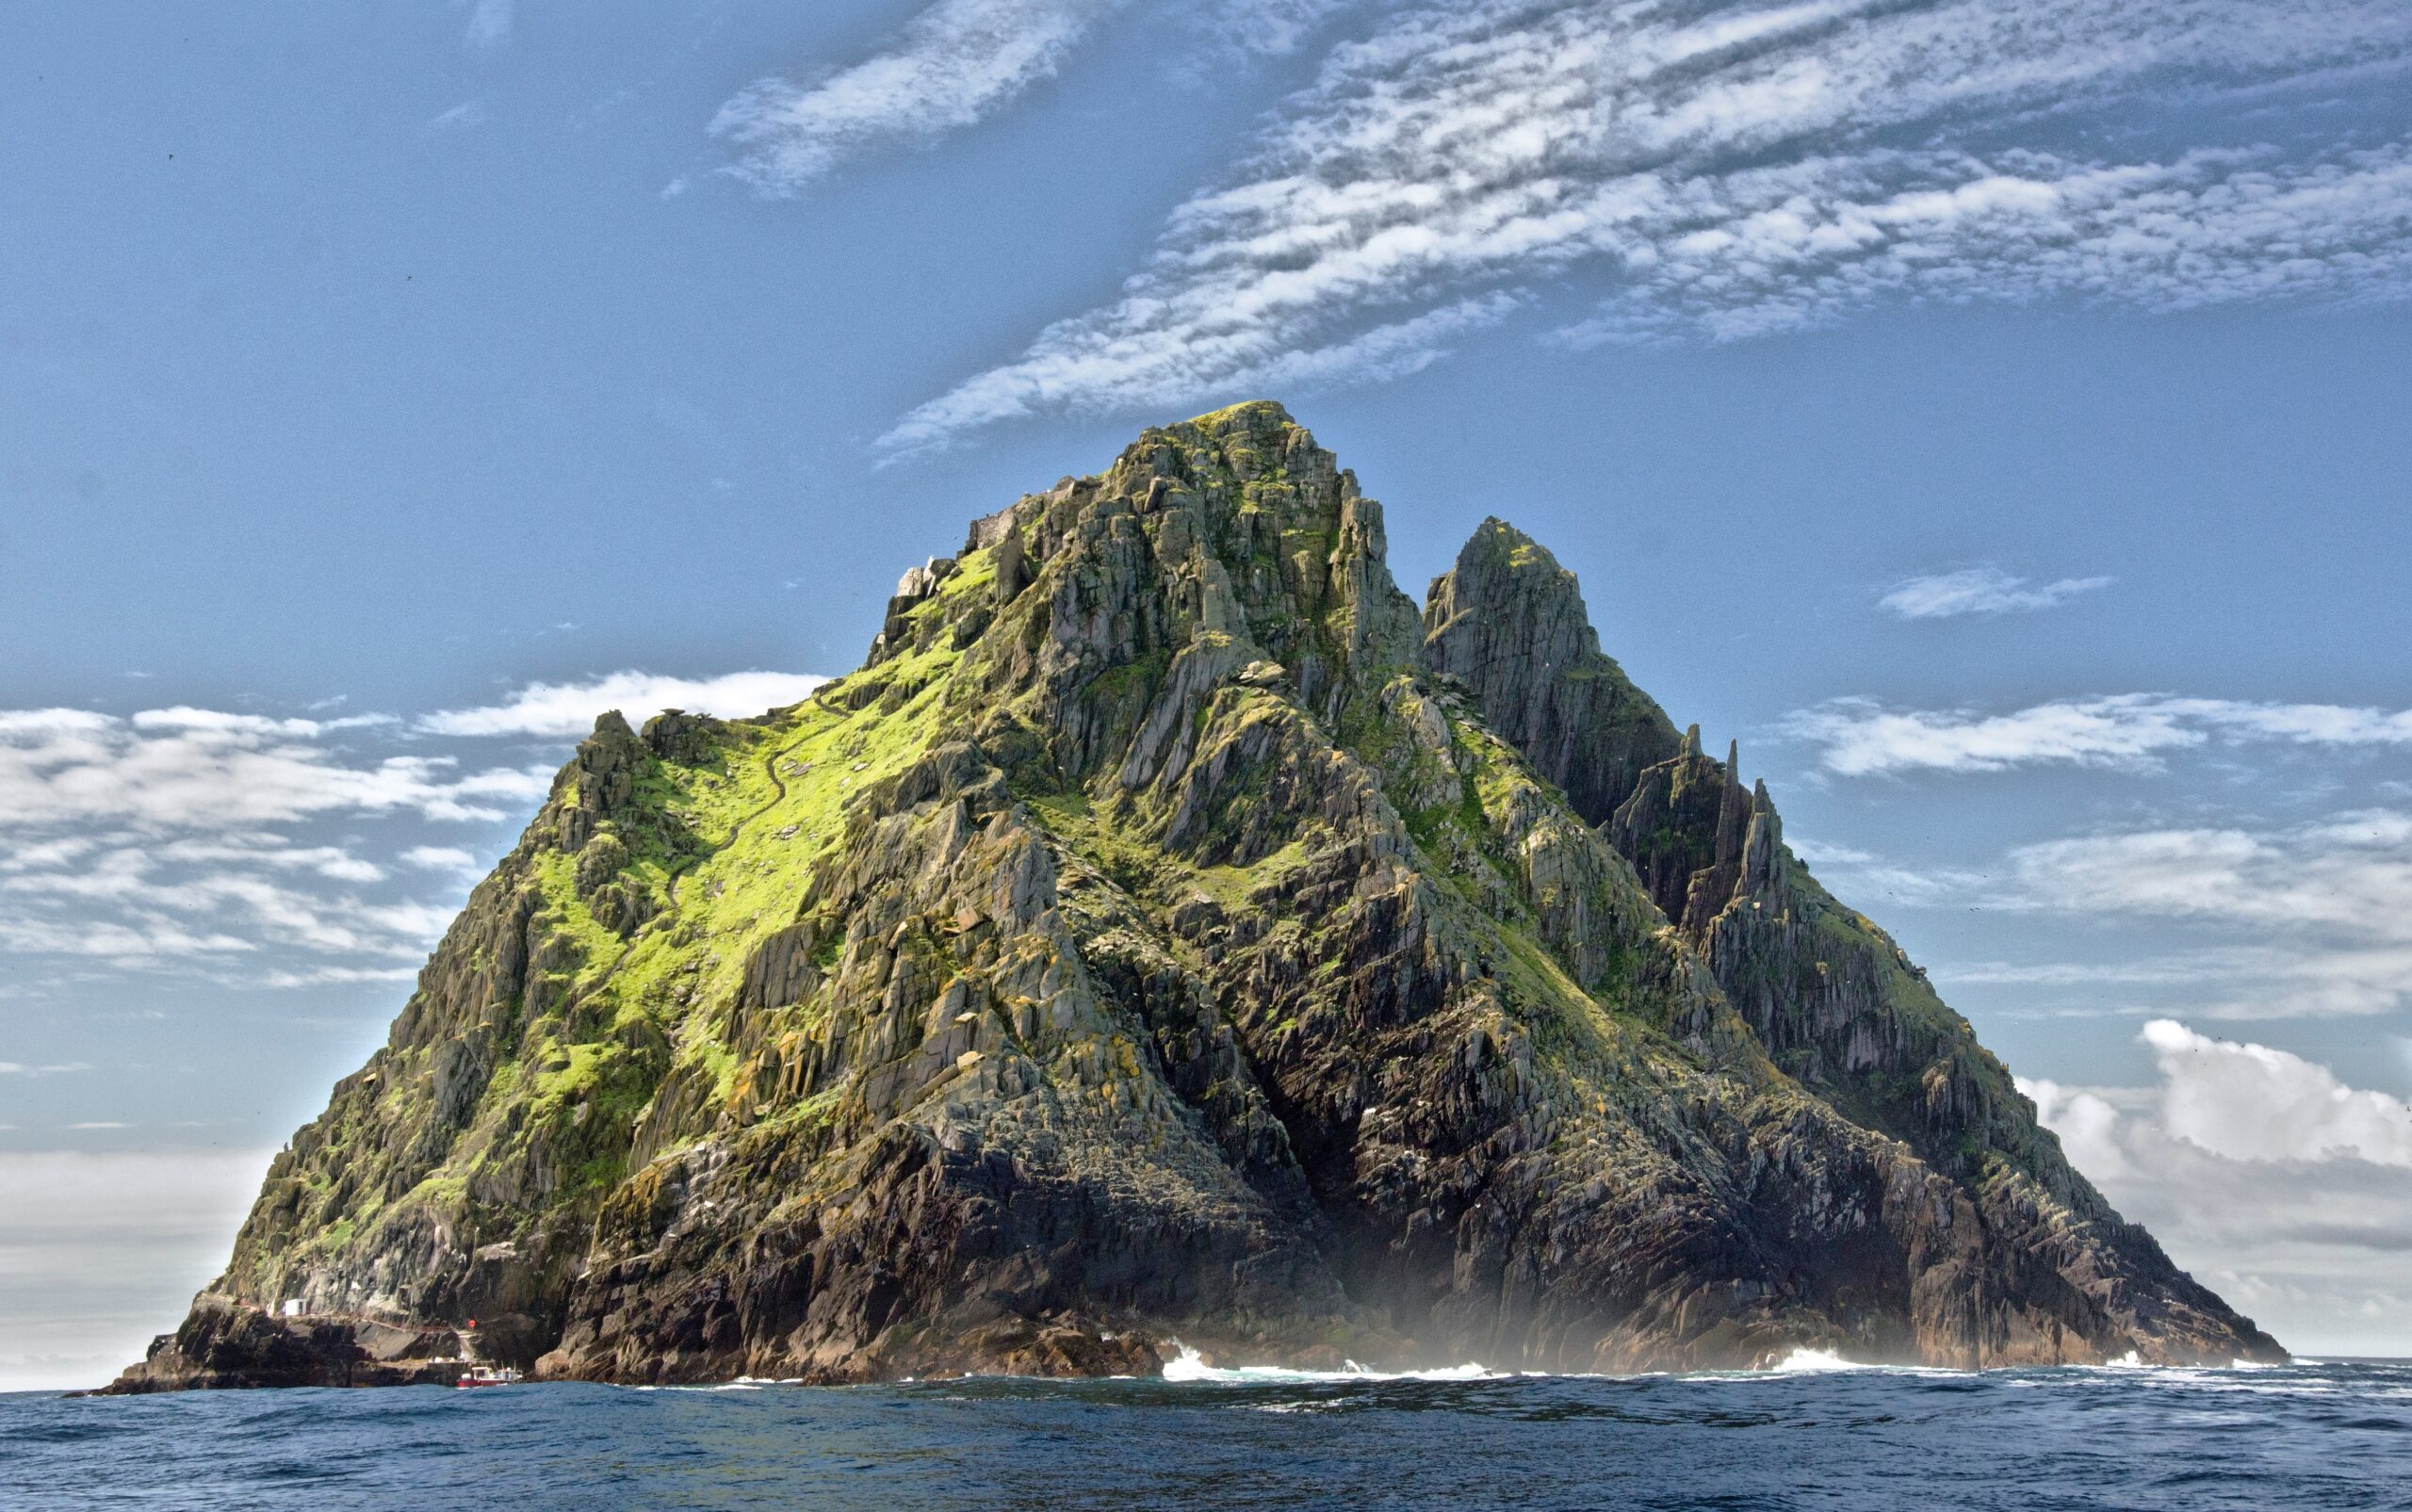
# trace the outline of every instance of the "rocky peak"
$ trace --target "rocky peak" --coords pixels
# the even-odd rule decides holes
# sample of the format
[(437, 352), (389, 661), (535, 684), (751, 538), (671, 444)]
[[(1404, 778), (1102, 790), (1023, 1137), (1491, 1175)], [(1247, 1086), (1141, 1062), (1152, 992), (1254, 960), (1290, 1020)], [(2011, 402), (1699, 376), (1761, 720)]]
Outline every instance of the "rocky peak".
[(1642, 770), (1677, 755), (1679, 740), (1665, 713), (1601, 649), (1574, 575), (1524, 532), (1494, 517), (1478, 526), (1451, 570), (1431, 582), (1423, 617), (1425, 653), (1434, 671), (1456, 676), (1475, 691), (1487, 724), (1517, 747), (1592, 823), (1603, 823), (1631, 792)]

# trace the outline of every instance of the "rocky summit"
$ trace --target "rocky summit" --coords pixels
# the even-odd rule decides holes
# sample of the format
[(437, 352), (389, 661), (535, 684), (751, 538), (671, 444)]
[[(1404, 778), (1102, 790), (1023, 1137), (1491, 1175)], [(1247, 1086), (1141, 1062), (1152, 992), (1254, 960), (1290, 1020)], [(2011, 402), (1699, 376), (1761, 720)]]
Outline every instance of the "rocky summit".
[(1279, 406), (1256, 402), (1147, 432), (1111, 465), (976, 521), (961, 552), (906, 572), (861, 669), (759, 719), (600, 719), (515, 848), (472, 893), (381, 1048), (273, 1162), (224, 1274), (115, 1389), (420, 1381), (468, 1357), (561, 1377), (635, 1382), (1149, 1373), (1183, 1345), (1229, 1362), (1622, 1372), (1764, 1365), (1802, 1347), (1945, 1366), (2282, 1359), (2278, 1345), (2180, 1270), (2069, 1165), (2007, 1073), (1883, 931), (1831, 896), (1786, 846), (1769, 792), (1702, 749), (1602, 651), (1573, 576), (1513, 527), (1487, 520), (1418, 609), (1392, 581), (1379, 508)]

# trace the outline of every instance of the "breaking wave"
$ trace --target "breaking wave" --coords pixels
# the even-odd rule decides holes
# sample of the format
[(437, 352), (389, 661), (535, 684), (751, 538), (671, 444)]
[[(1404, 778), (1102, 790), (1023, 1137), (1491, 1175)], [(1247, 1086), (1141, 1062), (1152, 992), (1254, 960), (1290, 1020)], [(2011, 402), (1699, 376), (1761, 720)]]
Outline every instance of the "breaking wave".
[(1268, 1366), (1218, 1367), (1206, 1363), (1198, 1350), (1184, 1344), (1177, 1344), (1178, 1355), (1163, 1366), (1162, 1378), (1168, 1382), (1216, 1382), (1230, 1384), (1276, 1384), (1403, 1380), (1451, 1381), (1495, 1379), (1503, 1374), (1476, 1362), (1419, 1372), (1378, 1372), (1349, 1361), (1339, 1371), (1314, 1371)]

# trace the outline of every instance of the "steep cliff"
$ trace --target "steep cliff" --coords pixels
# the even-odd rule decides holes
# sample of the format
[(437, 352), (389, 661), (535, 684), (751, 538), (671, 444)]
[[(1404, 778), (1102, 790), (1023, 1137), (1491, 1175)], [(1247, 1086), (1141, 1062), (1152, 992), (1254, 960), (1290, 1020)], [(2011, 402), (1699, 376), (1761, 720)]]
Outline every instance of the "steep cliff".
[(1151, 1370), (1175, 1339), (1237, 1358), (1602, 1370), (1758, 1364), (1801, 1345), (1940, 1364), (2275, 1358), (2278, 1346), (2183, 1274), (2069, 1167), (2007, 1075), (1883, 933), (1831, 899), (1786, 849), (1766, 789), (1747, 790), (1602, 655), (1572, 576), (1511, 528), (1487, 521), (1419, 612), (1390, 579), (1379, 511), (1278, 406), (1253, 403), (1147, 433), (1114, 464), (977, 521), (962, 552), (906, 573), (862, 670), (758, 720), (604, 718), (434, 954), (388, 1041), (275, 1162), (226, 1273), (120, 1389), (244, 1383), (245, 1341), (313, 1339), (327, 1379), (352, 1378), (379, 1329), (446, 1330), (475, 1317), (482, 1353), (552, 1375), (642, 1381), (770, 1375), (838, 1380), (973, 1370), (1091, 1374)]

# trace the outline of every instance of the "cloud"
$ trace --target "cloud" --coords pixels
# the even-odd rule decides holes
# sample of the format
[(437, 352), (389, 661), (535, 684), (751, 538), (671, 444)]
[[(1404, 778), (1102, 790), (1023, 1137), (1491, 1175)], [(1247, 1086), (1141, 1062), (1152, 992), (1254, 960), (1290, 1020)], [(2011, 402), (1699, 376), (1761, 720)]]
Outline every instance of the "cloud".
[(268, 1150), (190, 1149), (121, 1153), (0, 1152), (0, 1211), (10, 1214), (0, 1255), (0, 1391), (97, 1386), (140, 1358), (150, 1340), (218, 1272), (270, 1157)]
[(515, 18), (515, 0), (471, 0), (470, 14), (464, 35), (464, 45), (473, 50), (488, 50), (501, 46), (510, 40)]
[(2316, 1162), (2355, 1158), (2385, 1165), (2412, 1167), (2412, 1105), (2379, 1092), (2348, 1088), (2328, 1068), (2279, 1049), (2205, 1036), (2172, 1019), (2157, 1019), (2145, 1025), (2141, 1036), (2153, 1051), (2162, 1078), (2159, 1116), (2166, 1131), (2230, 1160)]
[(792, 194), (851, 156), (886, 145), (922, 143), (970, 124), (1055, 73), (1066, 56), (1101, 18), (1120, 8), (1125, 0), (941, 0), (915, 17), (887, 49), (851, 67), (821, 73), (799, 84), (774, 77), (758, 81), (722, 106), (709, 129), (744, 149), (736, 171), (765, 194)]
[(2052, 764), (2144, 771), (2156, 770), (2162, 753), (2221, 741), (2267, 740), (2322, 746), (2412, 746), (2412, 712), (2318, 704), (2289, 705), (2137, 693), (2055, 700), (2001, 715), (1962, 710), (1893, 709), (1863, 697), (1843, 698), (1788, 715), (1780, 724), (1785, 734), (1822, 746), (1820, 765), (1844, 776), (1892, 774), (1919, 770), (1968, 772)]
[(429, 131), (437, 132), (473, 128), (483, 123), (486, 119), (485, 108), (480, 101), (471, 100), (455, 106), (430, 119), (426, 125)]
[(626, 670), (583, 683), (530, 684), (501, 705), (437, 712), (419, 721), (421, 730), (438, 735), (574, 737), (588, 733), (598, 715), (615, 708), (639, 723), (660, 710), (674, 707), (723, 717), (747, 717), (799, 702), (828, 678), (816, 675), (751, 671), (693, 680)]
[(2026, 845), (2010, 853), (2012, 872), (2030, 898), (2078, 912), (2117, 912), (2304, 930), (2330, 930), (2412, 945), (2412, 814), (2381, 809), (2337, 816), (2306, 825), (2268, 830), (2206, 826), (2110, 832)]
[[(798, 700), (824, 678), (756, 672), (693, 680), (624, 673), (585, 684), (528, 686), (502, 706), (433, 714), (411, 726), (383, 714), (321, 720), (171, 706), (122, 717), (74, 709), (0, 710), (0, 954), (56, 958), (80, 971), (173, 972), (220, 985), (278, 989), (402, 980), (455, 916), (459, 877), (479, 870), (479, 848), (387, 838), (391, 860), (380, 859), (367, 835), (331, 833), (337, 822), (497, 823), (523, 817), (549, 791), (551, 765), (476, 766), (427, 748), (442, 737), (511, 735), (568, 743), (604, 708), (620, 706), (642, 717), (663, 706), (745, 716)], [(398, 875), (442, 873), (442, 902), (413, 897)]]
[(494, 799), (525, 799), (544, 792), (550, 773), (538, 771), (488, 770), (455, 777), (450, 757), (395, 756), (350, 765), (321, 739), (338, 731), (367, 727), (369, 721), (282, 720), (188, 708), (148, 710), (124, 719), (77, 709), (0, 710), (0, 832), (113, 821), (157, 829), (244, 830), (323, 814), (414, 811), (431, 820), (491, 820), (503, 817)]
[(2389, 0), (2343, 0), (2280, 21), (2261, 0), (1974, 0), (1904, 7), (1887, 0), (1814, 0), (1714, 8), (1549, 0), (1475, 0), (1395, 8), (1361, 39), (1341, 44), (1227, 178), (1172, 211), (1150, 258), (1116, 301), (1044, 329), (1017, 360), (973, 377), (907, 415), (885, 439), (889, 447), (925, 447), (970, 427), (1044, 410), (1091, 411), (1230, 394), (1281, 357), (1312, 365), (1369, 326), (1394, 329), (1491, 292), (1605, 275), (1620, 286), (1591, 317), (1558, 333), (1565, 343), (1751, 336), (1823, 322), (1875, 299), (2076, 298), (2158, 311), (2248, 298), (2399, 298), (2412, 282), (2412, 155), (2404, 145), (2185, 150), (2159, 162), (2100, 161), (2032, 150), (2036, 121), (2082, 136), (2150, 101), (2187, 125), (2225, 90), (2312, 80), (2343, 69), (2400, 70), (2412, 54), (2412, 13)]
[(419, 968), (408, 967), (319, 967), (299, 970), (285, 969), (273, 970), (246, 984), (270, 990), (298, 989), (326, 985), (410, 982), (417, 977)]
[(2166, 163), (2081, 163), (2041, 154), (1884, 154), (1738, 173), (1696, 189), (1624, 288), (1593, 317), (1558, 333), (1573, 346), (1687, 338), (1739, 340), (1825, 325), (1889, 298), (1937, 303), (2029, 303), (2062, 299), (2157, 314), (2238, 301), (2285, 300), (2347, 304), (2404, 297), (2412, 276), (2412, 142), (2304, 160), (2286, 161), (2273, 149), (2191, 152)]
[(2022, 1079), (2018, 1083), (2078, 1168), (2094, 1179), (2127, 1218), (2146, 1224), (2176, 1259), (2296, 1349), (2391, 1354), (2412, 1347), (2412, 1287), (2405, 1286), (2400, 1256), (2412, 1246), (2412, 1106), (2381, 1093), (2350, 1087), (2325, 1066), (2267, 1047), (2217, 1039), (2164, 1018), (2146, 1025), (2140, 1038), (2153, 1050), (2159, 1083), (2145, 1088), (2082, 1087)]
[(217, 955), (276, 944), (323, 953), (418, 954), (443, 932), (452, 909), (411, 901), (367, 901), (355, 894), (297, 888), (255, 872), (212, 864), (223, 860), (257, 863), (258, 853), (200, 847), (198, 856), (178, 847), (126, 843), (110, 848), (69, 870), (22, 871), (0, 879), (0, 951), (99, 957), (123, 961)]
[[(1904, 906), (1979, 906), (2005, 912), (2050, 915), (2127, 931), (2147, 922), (2191, 929), (2202, 942), (2185, 951), (2090, 962), (1986, 963), (1934, 967), (1946, 984), (2148, 989), (2143, 996), (2210, 1018), (2264, 1020), (2382, 1015), (2412, 1006), (2412, 812), (2373, 807), (2281, 826), (2200, 825), (2110, 830), (2017, 846), (1983, 870), (1903, 868), (1858, 852), (1846, 860), (1814, 850), (1848, 891), (1881, 890)], [(2132, 991), (2051, 1011), (2049, 1016), (2143, 1015), (2150, 1012)]]
[(2106, 577), (2062, 579), (2029, 588), (2029, 579), (2012, 576), (1993, 567), (1980, 567), (1948, 573), (1906, 578), (1881, 596), (1878, 606), (1903, 619), (1928, 619), (2035, 610), (2054, 607), (2075, 595), (2109, 586), (2115, 579)]
[[(776, 76), (758, 81), (721, 106), (709, 129), (742, 150), (731, 171), (768, 196), (791, 196), (852, 159), (888, 147), (923, 145), (974, 124), (1057, 73), (1066, 60), (1106, 20), (1128, 8), (1129, 0), (939, 0), (919, 13), (880, 51), (850, 67), (823, 69), (795, 83)], [(1289, 53), (1350, 0), (1216, 0), (1201, 11), (1182, 14), (1180, 43), (1194, 56), (1201, 39), (1215, 52), (1269, 55)]]
[(471, 870), (477, 868), (477, 858), (468, 851), (455, 847), (420, 845), (400, 852), (397, 859), (406, 866), (431, 870)]

